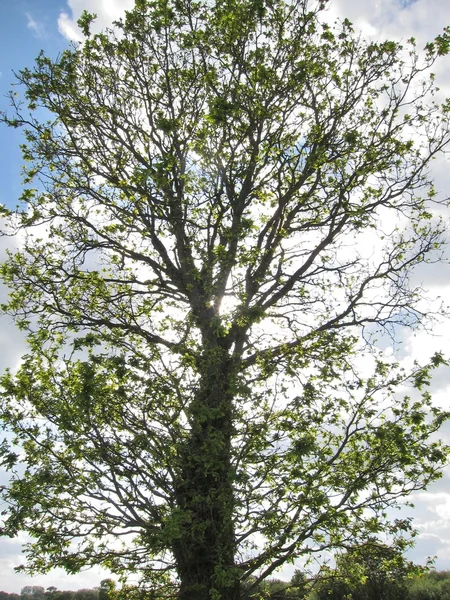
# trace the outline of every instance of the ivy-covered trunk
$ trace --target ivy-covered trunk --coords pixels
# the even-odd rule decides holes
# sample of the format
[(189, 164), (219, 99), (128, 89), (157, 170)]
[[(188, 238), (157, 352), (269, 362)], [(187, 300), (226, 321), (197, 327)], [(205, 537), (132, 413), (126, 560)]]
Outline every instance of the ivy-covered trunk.
[(238, 600), (239, 594), (238, 572), (235, 566), (235, 537), (233, 519), (233, 469), (231, 463), (232, 412), (234, 369), (232, 360), (226, 350), (217, 345), (205, 351), (201, 364), (201, 377), (198, 390), (191, 406), (191, 436), (181, 450), (180, 479), (177, 486), (176, 497), (180, 523), (178, 535), (173, 548), (181, 583), (178, 600)]

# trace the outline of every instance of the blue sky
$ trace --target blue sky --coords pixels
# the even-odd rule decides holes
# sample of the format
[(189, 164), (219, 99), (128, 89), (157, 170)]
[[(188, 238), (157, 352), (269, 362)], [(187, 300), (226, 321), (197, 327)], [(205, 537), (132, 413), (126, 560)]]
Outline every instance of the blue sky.
[[(31, 65), (41, 49), (51, 56), (56, 56), (77, 36), (76, 21), (84, 8), (98, 14), (97, 28), (102, 28), (121, 15), (124, 9), (130, 6), (132, 0), (2, 0), (0, 18), (0, 110), (6, 109), (8, 103), (5, 97), (14, 78), (12, 71)], [(405, 39), (414, 36), (418, 41), (419, 47), (439, 33), (444, 25), (450, 25), (450, 3), (446, 0), (332, 0), (328, 15), (331, 21), (338, 15), (348, 17), (363, 34), (377, 38)], [(411, 553), (411, 559), (423, 563), (428, 555), (437, 555), (436, 567), (450, 570), (450, 474), (443, 478), (428, 490), (413, 497), (416, 506), (415, 510), (406, 510), (401, 516), (413, 515), (419, 533), (416, 547)], [(96, 586), (108, 574), (95, 570), (76, 576), (69, 576), (59, 571), (32, 579), (26, 576), (13, 573), (13, 567), (21, 563), (20, 547), (25, 538), (13, 540), (0, 539), (0, 589), (10, 592), (19, 592), (24, 585), (55, 585), (62, 590)], [(0, 127), (0, 203), (14, 207), (20, 194), (20, 131)], [(432, 333), (404, 334), (401, 357), (410, 362), (414, 358), (426, 360), (435, 349), (450, 349), (450, 324), (446, 322)], [(0, 371), (7, 366), (14, 366), (25, 351), (22, 338), (4, 317), (0, 322)], [(450, 299), (450, 280), (448, 268), (438, 265), (423, 275), (425, 284), (433, 291)], [(437, 401), (449, 407), (450, 389), (450, 369), (440, 371), (433, 385)], [(434, 172), (438, 189), (449, 194), (450, 180), (448, 160), (435, 163)], [(450, 57), (436, 68), (437, 78), (444, 95), (450, 96)], [(450, 426), (446, 426), (441, 435), (450, 443)], [(0, 240), (0, 261), (7, 243)], [(4, 290), (0, 289), (0, 299)]]
[[(5, 96), (8, 92), (14, 79), (13, 71), (17, 71), (26, 66), (30, 66), (42, 48), (50, 56), (55, 56), (69, 44), (68, 40), (58, 31), (57, 21), (61, 11), (69, 9), (63, 0), (25, 0), (11, 1), (5, 0), (1, 7), (0, 31), (0, 106), (3, 111), (8, 102)], [(21, 142), (21, 135), (20, 131), (2, 128), (0, 135), (0, 202), (9, 206), (14, 206), (20, 193), (20, 166), (21, 158), (19, 146)]]

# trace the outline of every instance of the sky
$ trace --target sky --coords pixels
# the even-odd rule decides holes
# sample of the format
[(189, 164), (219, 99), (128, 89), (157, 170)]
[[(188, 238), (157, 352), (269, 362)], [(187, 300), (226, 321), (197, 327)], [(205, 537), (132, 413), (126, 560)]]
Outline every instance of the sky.
[[(14, 79), (13, 72), (31, 64), (42, 48), (48, 56), (55, 57), (71, 42), (80, 38), (76, 23), (83, 9), (97, 14), (96, 28), (101, 29), (122, 15), (125, 9), (131, 7), (131, 0), (0, 0), (0, 110), (6, 109), (8, 104), (6, 95)], [(338, 16), (347, 17), (353, 22), (355, 28), (368, 37), (400, 40), (415, 37), (420, 47), (440, 33), (443, 27), (450, 24), (450, 3), (446, 0), (332, 0), (327, 18), (331, 20)], [(415, 547), (408, 555), (413, 561), (423, 564), (428, 556), (436, 556), (435, 568), (450, 570), (450, 469), (425, 492), (417, 493), (412, 499), (415, 509), (405, 508), (399, 516), (412, 516), (419, 533)], [(61, 571), (54, 571), (49, 574), (32, 578), (14, 572), (14, 567), (23, 562), (20, 549), (25, 537), (14, 539), (0, 538), (0, 589), (9, 592), (19, 592), (24, 585), (55, 586), (62, 590), (96, 587), (109, 573), (97, 569), (70, 576)], [(0, 127), (0, 203), (14, 207), (21, 190), (21, 159), (19, 145), (22, 141), (20, 131)], [(443, 321), (430, 332), (402, 333), (399, 346), (395, 350), (399, 358), (408, 365), (415, 359), (426, 361), (435, 350), (442, 350), (450, 357), (450, 322)], [(7, 367), (15, 367), (25, 351), (23, 338), (8, 319), (3, 316), (0, 320), (0, 372)], [(450, 266), (442, 263), (417, 271), (417, 281), (434, 294), (450, 301)], [(450, 409), (450, 368), (441, 368), (434, 380), (431, 389), (437, 403)], [(436, 161), (433, 170), (438, 192), (450, 195), (450, 173), (448, 160)], [(450, 57), (446, 57), (435, 70), (442, 95), (450, 96)], [(439, 435), (450, 444), (450, 424), (446, 424)], [(0, 259), (11, 242), (0, 238)], [(0, 285), (0, 302), (6, 291)], [(5, 482), (5, 475), (0, 472), (0, 484)]]

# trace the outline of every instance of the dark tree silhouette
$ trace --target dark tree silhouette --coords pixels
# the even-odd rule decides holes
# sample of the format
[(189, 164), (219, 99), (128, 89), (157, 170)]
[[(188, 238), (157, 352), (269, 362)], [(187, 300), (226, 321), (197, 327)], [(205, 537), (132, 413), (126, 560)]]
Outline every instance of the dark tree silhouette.
[(409, 528), (409, 522), (388, 520), (385, 509), (439, 476), (447, 449), (429, 438), (447, 415), (432, 406), (428, 393), (395, 395), (399, 385), (423, 389), (431, 369), (444, 361), (439, 353), (409, 374), (376, 358), (372, 378), (357, 373), (361, 330), (376, 326), (392, 330), (420, 323), (423, 291), (408, 282), (414, 265), (438, 258), (444, 224), (433, 219), (433, 203), (439, 203), (428, 173), (431, 160), (447, 147), (449, 104), (433, 104), (432, 64), (449, 50), (448, 29), (420, 54), (411, 39), (405, 49), (393, 41), (365, 42), (346, 19), (332, 27), (320, 20), (326, 2), (239, 0), (139, 0), (114, 30), (91, 36), (92, 16), (85, 13), (80, 22), (86, 41), (53, 60), (41, 54), (33, 67), (17, 75), (25, 90), (25, 105), (12, 93), (12, 110), (2, 120), (25, 131), (25, 186), (17, 213), (4, 210), (6, 234), (18, 233), (19, 247), (0, 268), (11, 295), (3, 308), (28, 334), (28, 351), (16, 373), (6, 373), (1, 380), (1, 416), (14, 441), (3, 444), (3, 464), (11, 470), (11, 483), (1, 491), (8, 510), (2, 532), (13, 537), (21, 530), (31, 534), (26, 568), (37, 571), (60, 566), (72, 573), (96, 564), (120, 575), (135, 573), (152, 589), (176, 589), (180, 600), (237, 600), (288, 561), (363, 540), (369, 534), (394, 534)]

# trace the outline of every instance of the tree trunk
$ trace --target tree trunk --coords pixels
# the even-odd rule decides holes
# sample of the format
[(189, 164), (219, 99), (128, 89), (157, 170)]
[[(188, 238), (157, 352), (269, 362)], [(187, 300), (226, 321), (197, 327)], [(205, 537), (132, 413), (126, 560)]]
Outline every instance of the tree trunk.
[(235, 567), (235, 537), (233, 519), (233, 470), (231, 464), (231, 452), (233, 384), (234, 377), (232, 361), (227, 351), (217, 346), (205, 352), (202, 362), (201, 377), (198, 391), (191, 407), (191, 436), (181, 452), (180, 478), (176, 491), (177, 506), (181, 516), (180, 536), (175, 540), (173, 549), (181, 582), (178, 600), (237, 600), (240, 595), (239, 584)]

